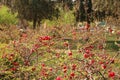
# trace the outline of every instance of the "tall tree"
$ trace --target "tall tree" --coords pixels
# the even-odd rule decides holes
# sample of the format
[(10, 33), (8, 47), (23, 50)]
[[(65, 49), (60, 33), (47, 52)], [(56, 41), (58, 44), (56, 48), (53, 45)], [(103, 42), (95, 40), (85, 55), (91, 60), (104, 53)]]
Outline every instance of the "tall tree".
[(93, 0), (93, 9), (95, 13), (95, 17), (99, 20), (101, 20), (105, 18), (106, 17), (113, 16), (114, 18), (118, 18), (120, 16), (119, 12), (120, 14), (120, 0)]
[(62, 6), (63, 10), (67, 11), (68, 10), (72, 10), (73, 6), (73, 1), (71, 0), (56, 0), (56, 2), (62, 4)]
[[(18, 17), (21, 19), (25, 19), (29, 21), (32, 21), (33, 23), (33, 27), (35, 30), (37, 22), (39, 22), (43, 19), (52, 19), (52, 16), (56, 16), (57, 14), (57, 8), (56, 10), (55, 5), (53, 1), (49, 0), (11, 0), (8, 2), (6, 2), (10, 4), (11, 5), (7, 5), (5, 1), (5, 4), (10, 7), (13, 12), (17, 12), (18, 13)], [(9, 0), (4, 0), (7, 1)]]
[(86, 22), (90, 23), (90, 21), (92, 10), (92, 1), (90, 0), (76, 0), (76, 4), (80, 6), (79, 7), (77, 11), (77, 21), (88, 21)]

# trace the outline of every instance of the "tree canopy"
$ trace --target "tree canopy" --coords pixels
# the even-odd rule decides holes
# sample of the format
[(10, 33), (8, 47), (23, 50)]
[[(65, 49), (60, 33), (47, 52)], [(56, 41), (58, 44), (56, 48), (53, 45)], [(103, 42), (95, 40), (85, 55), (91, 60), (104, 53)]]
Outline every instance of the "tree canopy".
[(8, 6), (9, 8), (10, 6), (11, 11), (19, 13), (18, 14), (18, 18), (23, 19), (27, 19), (25, 20), (32, 21), (33, 23), (33, 28), (35, 28), (37, 23), (41, 23), (39, 22), (43, 19), (51, 19), (55, 16), (56, 17), (58, 17), (59, 11), (56, 6), (56, 5), (58, 6), (59, 4), (62, 5), (62, 9), (67, 11), (68, 10), (73, 10), (75, 6), (74, 4), (76, 3), (77, 5), (77, 10), (75, 10), (76, 15), (75, 13), (76, 19), (78, 21), (85, 21), (89, 22), (94, 19), (98, 18), (100, 20), (104, 19), (109, 16), (114, 16), (112, 17), (118, 18), (119, 15), (120, 17), (120, 1), (118, 0), (75, 0), (73, 3), (73, 0), (0, 0), (0, 2), (1, 2)]
[(17, 12), (18, 14), (18, 18), (25, 19), (29, 21), (33, 21), (33, 28), (37, 27), (36, 26), (36, 23), (41, 21), (43, 19), (52, 19), (53, 16), (56, 16), (57, 18), (57, 11), (58, 11), (55, 7), (55, 5), (53, 1), (49, 0), (5, 0), (4, 4), (5, 4), (10, 7), (13, 12)]

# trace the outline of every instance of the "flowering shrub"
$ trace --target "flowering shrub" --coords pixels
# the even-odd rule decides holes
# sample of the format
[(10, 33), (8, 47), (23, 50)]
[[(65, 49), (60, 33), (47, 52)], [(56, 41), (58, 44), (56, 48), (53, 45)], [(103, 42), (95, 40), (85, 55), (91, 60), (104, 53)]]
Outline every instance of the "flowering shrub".
[[(69, 39), (65, 39), (64, 37), (59, 38), (55, 38), (55, 37), (49, 35), (49, 33), (45, 35), (42, 35), (38, 32), (29, 31), (25, 33), (22, 33), (20, 37), (19, 37), (15, 40), (13, 40), (3, 49), (2, 54), (0, 61), (1, 68), (0, 69), (0, 78), (4, 80), (4, 79), (8, 80), (12, 79), (29, 80), (34, 80), (32, 79), (39, 80), (82, 80), (86, 79), (91, 80), (99, 80), (97, 79), (104, 80), (108, 79), (110, 80), (114, 79), (115, 80), (119, 80), (120, 78), (120, 64), (119, 66), (120, 61), (117, 57), (119, 56), (119, 52), (114, 52), (114, 54), (110, 54), (111, 52), (107, 50), (105, 50), (105, 44), (106, 39), (104, 29), (100, 29), (99, 31), (95, 30), (92, 32), (87, 30), (82, 32), (78, 32), (74, 29), (75, 30), (72, 29), (70, 34), (69, 32)], [(61, 49), (58, 47), (60, 46), (64, 47)], [(74, 48), (71, 47), (74, 46), (78, 46)]]

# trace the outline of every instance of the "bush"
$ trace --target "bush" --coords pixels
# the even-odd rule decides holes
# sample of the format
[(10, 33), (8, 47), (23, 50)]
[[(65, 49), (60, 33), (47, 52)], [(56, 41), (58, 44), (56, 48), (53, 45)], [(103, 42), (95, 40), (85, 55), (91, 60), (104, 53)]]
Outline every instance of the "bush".
[(107, 41), (106, 44), (106, 49), (111, 50), (119, 51), (119, 48), (116, 44), (115, 46), (115, 41)]
[(0, 9), (0, 24), (11, 25), (12, 24), (16, 24), (17, 22), (17, 17), (16, 19), (17, 14), (12, 14), (9, 9), (8, 7), (4, 6), (3, 5)]
[(57, 20), (57, 18), (55, 18), (52, 20), (50, 20), (46, 19), (42, 21), (42, 23), (46, 22), (47, 26), (51, 26), (62, 25), (73, 25), (75, 22), (75, 17), (73, 13), (74, 12), (70, 10), (66, 12), (67, 11), (60, 10), (59, 16)]
[(4, 30), (2, 31), (0, 31), (0, 35), (1, 33), (0, 38), (0, 42), (3, 43), (8, 43), (12, 40), (15, 40), (19, 38), (21, 36), (19, 34), (20, 32), (18, 28), (16, 26), (12, 25), (12, 26), (7, 27), (9, 26), (2, 26), (0, 27)]
[[(37, 32), (29, 31), (26, 33), (22, 33), (21, 36), (16, 39), (11, 41), (5, 48), (2, 54), (0, 61), (1, 68), (0, 69), (0, 78), (2, 79), (11, 80), (9, 79), (16, 80), (40, 80), (38, 79), (47, 80), (82, 80), (86, 79), (91, 80), (89, 79), (99, 80), (97, 79), (104, 80), (113, 80), (111, 79), (119, 80), (119, 73), (120, 75), (119, 64), (120, 62), (118, 57), (118, 53), (114, 52), (113, 56), (111, 56), (109, 51), (105, 50), (104, 49), (104, 39), (103, 37), (104, 31), (97, 31), (91, 32), (87, 31), (78, 34), (75, 30), (69, 30), (74, 32), (69, 33), (66, 31), (64, 32), (69, 34), (66, 35), (72, 35), (68, 37), (73, 41), (64, 41), (63, 38), (57, 38), (50, 36), (49, 35), (47, 31), (45, 36), (43, 33)], [(70, 43), (75, 43), (73, 42), (77, 42), (73, 45), (77, 45), (77, 49), (73, 50), (71, 48), (72, 44)], [(83, 44), (79, 43), (79, 38), (81, 37), (82, 39), (85, 43)], [(90, 40), (86, 40), (86, 33), (91, 35), (87, 35), (87, 39), (89, 39)], [(59, 49), (59, 45), (63, 47), (63, 49)]]

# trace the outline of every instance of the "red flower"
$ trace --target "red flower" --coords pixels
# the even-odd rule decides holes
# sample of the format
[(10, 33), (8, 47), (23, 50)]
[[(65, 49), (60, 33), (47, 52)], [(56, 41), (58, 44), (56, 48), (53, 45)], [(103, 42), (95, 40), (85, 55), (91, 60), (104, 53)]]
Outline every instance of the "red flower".
[(60, 54), (58, 53), (56, 53), (56, 57), (59, 58), (60, 56)]
[(26, 32), (25, 34), (24, 32), (22, 35), (23, 38), (26, 38), (27, 36)]
[(90, 63), (89, 64), (91, 65), (95, 63), (95, 60), (90, 60)]
[(13, 44), (16, 45), (16, 41), (13, 41)]
[(31, 49), (30, 54), (34, 53), (35, 51), (35, 49)]
[(17, 69), (18, 68), (13, 68), (15, 67), (11, 68), (12, 71), (16, 71)]
[(18, 62), (14, 62), (12, 63), (14, 66), (18, 66), (20, 64)]
[(103, 64), (105, 62), (100, 61), (99, 64)]
[(37, 49), (41, 46), (38, 44), (36, 44), (34, 45), (35, 49)]
[(67, 71), (67, 69), (63, 69), (63, 72), (66, 73)]
[(103, 49), (103, 45), (99, 45), (99, 49)]
[(101, 65), (102, 69), (106, 69), (107, 66), (104, 64)]
[(34, 67), (33, 66), (32, 71), (35, 71), (37, 69)]
[(87, 31), (90, 27), (90, 24), (87, 23), (85, 26), (85, 28)]
[(30, 65), (30, 62), (26, 60), (24, 62), (25, 67), (26, 66)]
[(114, 78), (115, 77), (115, 73), (113, 72), (109, 72), (108, 75), (110, 78)]
[(109, 28), (109, 32), (112, 32), (113, 31), (112, 28)]
[(70, 75), (70, 77), (74, 77), (75, 75), (76, 74), (72, 72)]
[(89, 54), (90, 52), (91, 51), (87, 49), (87, 50), (84, 51)]
[(62, 80), (62, 78), (58, 76), (56, 79), (57, 80)]
[(63, 69), (67, 69), (67, 66), (63, 66)]
[(76, 68), (76, 64), (73, 64), (72, 66), (72, 70), (75, 70)]
[(2, 58), (6, 58), (7, 56), (7, 54), (5, 52), (2, 56)]
[(51, 68), (48, 69), (51, 71), (53, 71), (53, 69)]
[(90, 45), (89, 48), (93, 49), (95, 47), (92, 45)]
[(70, 45), (66, 42), (64, 42), (64, 46), (68, 47), (66, 46)]
[(39, 36), (39, 41), (44, 40), (51, 40), (51, 37), (49, 36), (41, 36), (40, 38)]
[(88, 58), (89, 56), (89, 54), (85, 53), (84, 56), (84, 58)]
[(120, 31), (116, 33), (118, 34), (119, 35), (120, 35)]
[(73, 31), (72, 34), (75, 35), (76, 35), (76, 31)]
[(43, 67), (45, 67), (45, 64), (43, 63), (40, 65)]
[(9, 55), (8, 60), (12, 61), (10, 60), (13, 60), (13, 58), (14, 57), (10, 56)]
[(114, 63), (115, 62), (114, 59), (110, 59), (111, 63)]
[(69, 52), (68, 55), (71, 56), (72, 56), (72, 52)]
[(45, 35), (44, 40), (51, 40), (51, 37), (50, 36), (46, 36)]
[(10, 54), (10, 56), (14, 57), (15, 55), (14, 54)]

